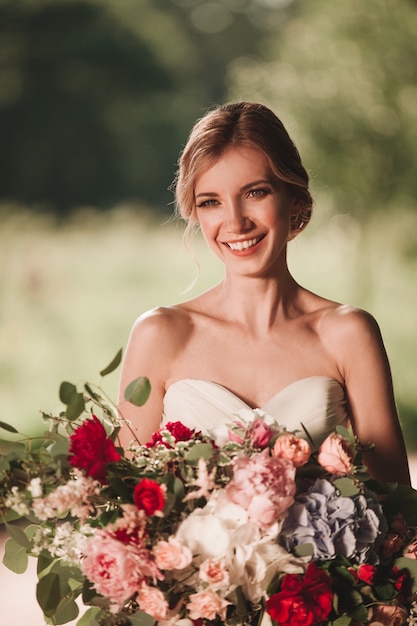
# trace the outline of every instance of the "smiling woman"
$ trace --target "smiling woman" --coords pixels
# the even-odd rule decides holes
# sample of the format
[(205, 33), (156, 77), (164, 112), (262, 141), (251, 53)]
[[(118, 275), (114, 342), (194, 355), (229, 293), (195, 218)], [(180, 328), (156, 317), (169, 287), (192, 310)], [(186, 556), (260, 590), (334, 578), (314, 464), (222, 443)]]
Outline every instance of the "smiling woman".
[[(289, 271), (287, 260), (287, 244), (303, 230), (310, 220), (313, 201), (310, 194), (308, 175), (295, 146), (281, 122), (272, 111), (260, 104), (240, 102), (220, 106), (206, 114), (194, 127), (180, 159), (176, 185), (178, 213), (187, 221), (187, 228), (200, 227), (208, 245), (224, 264), (224, 278), (220, 283), (192, 300), (145, 313), (134, 324), (125, 355), (120, 383), (120, 412), (130, 421), (137, 439), (146, 443), (162, 423), (179, 420), (191, 428), (221, 427), (236, 411), (261, 407), (288, 429), (301, 431), (318, 448), (327, 435), (341, 424), (350, 424), (359, 441), (374, 443), (374, 450), (365, 454), (365, 461), (373, 478), (410, 483), (403, 438), (396, 411), (389, 364), (376, 320), (364, 311), (325, 299), (300, 286)], [(145, 407), (134, 407), (125, 401), (123, 392), (129, 382), (139, 376), (148, 376), (153, 390)], [(124, 444), (132, 438), (128, 428), (120, 432)]]

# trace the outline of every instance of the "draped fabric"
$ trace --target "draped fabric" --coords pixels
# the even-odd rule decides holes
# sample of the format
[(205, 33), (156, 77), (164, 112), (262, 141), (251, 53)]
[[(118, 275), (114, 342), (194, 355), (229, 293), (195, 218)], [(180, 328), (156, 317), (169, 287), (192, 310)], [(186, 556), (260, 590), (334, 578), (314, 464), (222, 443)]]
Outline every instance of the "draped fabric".
[[(345, 395), (342, 385), (334, 379), (326, 376), (313, 376), (295, 381), (280, 391), (263, 406), (258, 408), (271, 416), (282, 426), (289, 431), (296, 431), (299, 436), (312, 439), (316, 447), (339, 425), (346, 424), (348, 419)], [(162, 424), (172, 421), (180, 421), (190, 428), (205, 431), (211, 430), (230, 421), (241, 411), (253, 408), (225, 387), (210, 381), (195, 379), (183, 379), (171, 384), (166, 392), (164, 400), (164, 410)]]

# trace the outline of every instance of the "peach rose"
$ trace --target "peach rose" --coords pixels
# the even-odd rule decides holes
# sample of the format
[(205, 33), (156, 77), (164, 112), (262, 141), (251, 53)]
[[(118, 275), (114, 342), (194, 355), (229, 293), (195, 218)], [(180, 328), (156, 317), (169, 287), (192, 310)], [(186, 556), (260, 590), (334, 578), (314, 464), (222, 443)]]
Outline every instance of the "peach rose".
[(214, 620), (217, 614), (222, 620), (225, 620), (227, 607), (230, 603), (222, 598), (212, 590), (209, 588), (190, 595), (187, 607), (190, 619), (195, 620), (201, 619)]
[(192, 554), (189, 548), (186, 546), (179, 540), (173, 536), (170, 536), (167, 541), (160, 541), (154, 546), (153, 551), (157, 567), (164, 570), (184, 569), (192, 562)]
[(289, 433), (285, 433), (277, 438), (271, 451), (273, 456), (279, 457), (288, 460), (296, 467), (302, 467), (308, 460), (311, 453), (311, 448), (307, 441)]
[(200, 579), (210, 584), (213, 590), (227, 587), (229, 584), (229, 575), (226, 569), (224, 559), (219, 560), (214, 558), (210, 558), (204, 561), (200, 567), (199, 572)]
[(148, 586), (146, 583), (142, 583), (138, 591), (137, 601), (141, 610), (152, 616), (156, 620), (162, 620), (167, 617), (168, 609), (168, 604), (163, 593), (157, 588)]
[(354, 450), (351, 446), (343, 437), (336, 433), (333, 433), (328, 436), (322, 444), (319, 450), (318, 461), (322, 467), (332, 474), (341, 475), (349, 474), (353, 467)]
[(369, 622), (370, 626), (401, 626), (407, 621), (407, 612), (402, 606), (388, 605), (381, 605), (372, 607)]

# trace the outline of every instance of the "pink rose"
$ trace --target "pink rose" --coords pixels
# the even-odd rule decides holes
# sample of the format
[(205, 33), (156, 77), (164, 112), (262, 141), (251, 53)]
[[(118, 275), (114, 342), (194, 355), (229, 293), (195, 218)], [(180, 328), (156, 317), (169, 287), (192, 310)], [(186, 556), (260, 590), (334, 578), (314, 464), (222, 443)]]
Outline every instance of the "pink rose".
[(212, 590), (209, 588), (202, 591), (190, 595), (187, 607), (189, 614), (190, 620), (200, 620), (198, 619), (214, 620), (217, 614), (222, 620), (225, 620), (227, 607), (230, 603), (223, 599)]
[(322, 444), (319, 451), (318, 461), (327, 472), (338, 475), (342, 475), (349, 474), (353, 467), (354, 451), (348, 441), (338, 434), (337, 433), (333, 433), (328, 436)]
[(284, 460), (277, 457), (270, 457), (268, 449), (250, 458), (243, 456), (236, 459), (233, 468), (234, 476), (226, 488), (226, 495), (234, 503), (239, 505), (247, 511), (249, 520), (265, 528), (280, 519), (294, 500), (295, 488), (294, 478), (295, 474), (295, 468)]
[(143, 582), (138, 591), (137, 601), (141, 610), (153, 617), (157, 621), (165, 619), (167, 617), (168, 609), (168, 604), (163, 593), (157, 588), (151, 587), (144, 583)]
[(154, 546), (153, 551), (157, 567), (164, 570), (184, 569), (192, 562), (192, 554), (189, 548), (173, 536), (170, 536), (167, 541), (160, 541)]
[(388, 605), (376, 605), (371, 608), (370, 615), (368, 618), (368, 622), (370, 626), (374, 625), (383, 626), (401, 626), (407, 621), (407, 612), (402, 606)]
[(225, 560), (223, 559), (208, 558), (200, 565), (199, 574), (200, 579), (209, 584), (213, 590), (228, 587), (230, 582), (228, 572), (225, 565)]
[(81, 562), (83, 574), (92, 582), (99, 593), (110, 598), (112, 602), (120, 606), (136, 592), (145, 578), (160, 578), (160, 574), (148, 551), (141, 542), (130, 542), (120, 541), (112, 533), (104, 529), (98, 529), (92, 537), (88, 540), (84, 558)]
[(290, 433), (285, 433), (277, 438), (271, 451), (273, 456), (280, 457), (291, 462), (296, 467), (300, 467), (306, 464), (311, 454), (311, 448), (307, 441)]
[(257, 418), (253, 422), (251, 430), (251, 439), (254, 446), (263, 449), (267, 447), (272, 437), (275, 433), (262, 419)]

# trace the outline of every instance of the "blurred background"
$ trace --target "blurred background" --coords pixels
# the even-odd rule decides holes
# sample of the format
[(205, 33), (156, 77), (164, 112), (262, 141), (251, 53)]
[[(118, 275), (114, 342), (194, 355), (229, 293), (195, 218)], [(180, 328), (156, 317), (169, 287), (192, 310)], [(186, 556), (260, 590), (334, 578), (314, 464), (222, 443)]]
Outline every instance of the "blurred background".
[[(390, 358), (399, 409), (413, 468), (417, 445), (417, 6), (415, 0), (349, 0), (65, 0), (0, 0), (0, 419), (31, 435), (43, 429), (39, 411), (59, 408), (58, 389), (61, 380), (100, 382), (98, 373), (126, 343), (133, 320), (147, 308), (188, 298), (220, 279), (222, 270), (197, 236), (190, 256), (182, 244), (182, 225), (172, 220), (173, 196), (169, 188), (175, 175), (177, 159), (193, 122), (215, 103), (245, 99), (264, 102), (279, 115), (297, 144), (311, 176), (315, 205), (314, 219), (305, 233), (290, 244), (289, 264), (297, 281), (329, 298), (364, 307), (378, 318)], [(117, 388), (117, 371), (102, 386), (114, 399)], [(8, 592), (14, 607), (15, 625), (27, 624), (26, 617), (16, 617), (16, 603)]]

